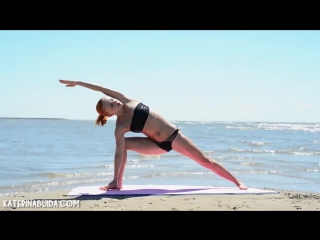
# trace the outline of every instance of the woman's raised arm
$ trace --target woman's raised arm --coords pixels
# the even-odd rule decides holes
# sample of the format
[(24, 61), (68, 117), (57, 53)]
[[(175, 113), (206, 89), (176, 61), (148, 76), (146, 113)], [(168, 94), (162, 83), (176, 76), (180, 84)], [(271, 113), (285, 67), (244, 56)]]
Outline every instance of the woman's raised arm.
[(110, 89), (96, 84), (85, 82), (79, 81), (65, 80), (59, 79), (60, 83), (66, 84), (66, 87), (70, 87), (81, 86), (95, 91), (99, 91), (113, 98), (115, 98), (122, 102), (122, 103), (126, 103), (132, 100), (133, 99), (131, 99), (122, 93), (115, 90)]

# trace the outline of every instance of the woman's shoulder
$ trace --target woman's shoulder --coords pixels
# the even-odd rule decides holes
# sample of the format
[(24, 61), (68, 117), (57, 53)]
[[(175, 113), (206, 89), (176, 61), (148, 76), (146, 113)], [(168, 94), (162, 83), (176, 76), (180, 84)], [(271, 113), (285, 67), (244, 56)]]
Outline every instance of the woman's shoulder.
[(134, 109), (140, 102), (141, 101), (136, 100), (132, 100), (124, 104), (126, 107)]
[(131, 118), (133, 118), (127, 114), (126, 114), (120, 118), (118, 117), (116, 121), (116, 131), (129, 131), (131, 122)]
[(124, 107), (127, 113), (132, 117), (134, 112), (136, 108), (140, 102), (141, 101), (133, 100), (129, 102), (125, 104), (124, 103)]

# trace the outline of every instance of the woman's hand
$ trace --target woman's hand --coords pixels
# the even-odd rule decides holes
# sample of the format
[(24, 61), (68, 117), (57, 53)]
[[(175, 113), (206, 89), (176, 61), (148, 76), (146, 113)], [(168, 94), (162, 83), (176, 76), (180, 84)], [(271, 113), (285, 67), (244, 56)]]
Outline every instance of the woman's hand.
[(103, 191), (107, 191), (111, 189), (115, 189), (120, 190), (122, 187), (122, 183), (120, 187), (120, 184), (117, 182), (119, 181), (114, 180), (112, 181), (106, 186), (98, 188)]
[(76, 86), (76, 82), (75, 81), (65, 80), (61, 80), (60, 78), (59, 82), (60, 80), (60, 83), (66, 84), (66, 87), (75, 87)]

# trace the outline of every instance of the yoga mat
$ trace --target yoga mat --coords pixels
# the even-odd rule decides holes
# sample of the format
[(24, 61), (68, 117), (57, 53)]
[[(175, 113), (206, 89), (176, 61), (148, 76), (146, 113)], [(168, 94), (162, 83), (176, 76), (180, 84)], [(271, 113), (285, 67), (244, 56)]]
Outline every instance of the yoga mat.
[(111, 196), (120, 195), (124, 196), (141, 195), (226, 195), (250, 195), (273, 194), (278, 194), (278, 192), (270, 190), (266, 190), (255, 188), (249, 188), (246, 190), (241, 190), (235, 187), (219, 187), (197, 186), (171, 185), (124, 185), (121, 190), (115, 190), (103, 191), (98, 188), (102, 186), (85, 186), (73, 188), (68, 194), (68, 196), (83, 196), (87, 195), (96, 196), (100, 195)]

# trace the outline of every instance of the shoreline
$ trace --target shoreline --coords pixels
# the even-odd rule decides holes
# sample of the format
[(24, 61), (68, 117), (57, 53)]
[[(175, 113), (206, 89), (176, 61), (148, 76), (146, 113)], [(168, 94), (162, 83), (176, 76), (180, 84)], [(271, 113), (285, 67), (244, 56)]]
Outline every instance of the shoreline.
[[(278, 192), (278, 194), (252, 195), (162, 195), (140, 196), (80, 196), (82, 197), (67, 196), (69, 190), (52, 191), (42, 192), (23, 193), (14, 195), (6, 195), (0, 196), (0, 211), (33, 211), (37, 210), (44, 211), (133, 211), (267, 211), (320, 211), (320, 193), (314, 193), (271, 189)], [(33, 206), (25, 208), (9, 204), (15, 201), (20, 202), (19, 200), (26, 200), (28, 202), (40, 200), (42, 202), (55, 202), (60, 206), (51, 207), (45, 206), (39, 207)], [(65, 206), (59, 205), (66, 202), (74, 205)]]

